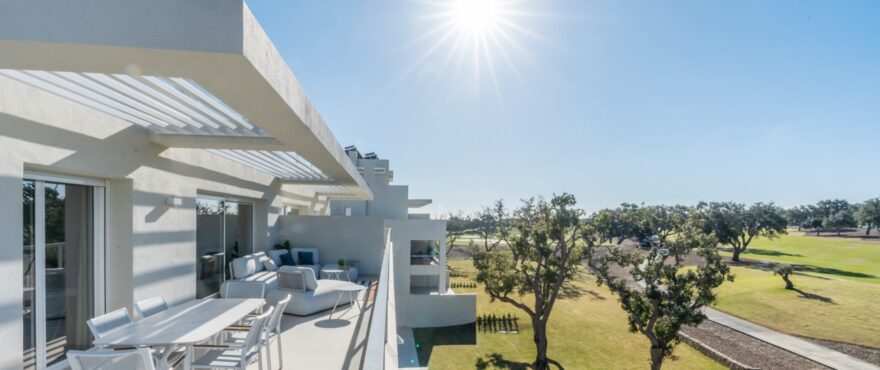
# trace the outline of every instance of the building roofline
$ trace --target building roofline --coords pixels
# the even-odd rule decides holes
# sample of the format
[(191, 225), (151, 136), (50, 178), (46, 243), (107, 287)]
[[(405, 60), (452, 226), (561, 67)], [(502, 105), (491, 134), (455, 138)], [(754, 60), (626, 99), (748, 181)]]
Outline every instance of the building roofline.
[(50, 71), (140, 76), (161, 76), (191, 81), (204, 89), (260, 129), (260, 138), (230, 136), (223, 138), (158, 134), (151, 134), (151, 141), (163, 146), (213, 149), (264, 150), (296, 153), (352, 195), (361, 199), (372, 199), (372, 193), (328, 126), (245, 3), (240, 0), (152, 0), (148, 2), (136, 0), (94, 0), (86, 2), (60, 2), (48, 0), (5, 3), (0, 14), (0, 69)]

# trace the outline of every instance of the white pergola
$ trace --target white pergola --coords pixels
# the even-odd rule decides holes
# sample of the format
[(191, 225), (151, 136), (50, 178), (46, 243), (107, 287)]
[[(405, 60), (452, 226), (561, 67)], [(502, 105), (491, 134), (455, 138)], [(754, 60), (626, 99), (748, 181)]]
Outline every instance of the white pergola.
[(0, 76), (13, 79), (61, 96), (143, 128), (152, 142), (167, 147), (198, 148), (274, 176), (283, 183), (311, 185), (321, 195), (371, 200), (372, 193), (258, 23), (242, 0), (150, 0), (95, 0), (84, 2), (60, 2), (49, 0), (34, 0), (8, 3), (0, 15)]

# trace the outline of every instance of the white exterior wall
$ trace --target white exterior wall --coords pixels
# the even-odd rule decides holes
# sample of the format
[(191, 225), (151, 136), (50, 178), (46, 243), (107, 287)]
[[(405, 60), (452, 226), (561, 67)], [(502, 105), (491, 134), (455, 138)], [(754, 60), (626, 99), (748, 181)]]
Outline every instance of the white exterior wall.
[[(390, 229), (390, 237), (394, 248), (396, 316), (399, 325), (414, 327), (434, 327), (460, 325), (474, 322), (476, 318), (476, 296), (472, 294), (457, 294), (447, 289), (446, 256), (446, 220), (431, 220), (429, 215), (409, 214), (409, 186), (390, 184), (393, 174), (388, 160), (357, 158), (355, 152), (350, 152), (349, 156), (356, 164), (373, 194), (373, 200), (369, 201), (340, 200), (330, 202), (331, 214), (343, 220), (347, 218), (358, 219), (364, 216), (384, 219), (384, 227)], [(435, 240), (439, 242), (439, 263), (426, 265), (411, 265), (411, 244), (412, 240)], [(414, 275), (418, 279), (435, 281), (440, 290), (439, 294), (412, 294), (411, 289)], [(351, 217), (345, 217), (347, 207), (351, 212)], [(375, 172), (378, 167), (386, 171)]]
[[(456, 294), (444, 289), (439, 295), (417, 294), (410, 293), (412, 275), (436, 275), (440, 289), (447, 286), (445, 245), (446, 220), (395, 220), (385, 219), (385, 226), (391, 229), (391, 239), (394, 246), (395, 272), (395, 285), (397, 304), (398, 320), (401, 325), (412, 327), (433, 327), (459, 325), (475, 322), (476, 316), (476, 296), (472, 294)], [(411, 240), (438, 240), (441, 245), (438, 265), (416, 266), (411, 265)]]
[[(196, 149), (169, 149), (150, 143), (144, 130), (55, 95), (0, 77), (0, 206), (5, 210), (0, 216), (0, 270), (9, 276), (22, 277), (22, 203), (21, 182), (25, 170), (35, 170), (107, 180), (107, 215), (106, 267), (107, 311), (125, 306), (130, 309), (133, 301), (160, 294), (173, 304), (196, 297), (196, 196), (201, 193), (230, 196), (254, 202), (254, 245), (256, 250), (265, 249), (277, 240), (269, 231), (269, 225), (275, 225), (284, 203), (324, 210), (327, 202), (288, 184), (282, 189), (273, 177)], [(22, 359), (22, 282), (20, 278), (0, 280), (0, 345), (5, 349), (0, 356), (0, 369), (20, 368)], [(172, 207), (165, 204), (166, 197), (183, 198), (182, 206)]]
[(432, 295), (410, 295), (407, 307), (409, 309), (407, 326), (414, 328), (446, 326), (454, 326), (472, 323), (476, 321), (476, 293), (458, 293), (456, 294)]
[(279, 235), (279, 240), (289, 240), (292, 248), (317, 248), (319, 252), (319, 261), (321, 265), (334, 263), (340, 259), (356, 259), (360, 261), (358, 265), (359, 274), (379, 276), (381, 268), (384, 246), (384, 221), (381, 217), (359, 216), (348, 217), (328, 216), (324, 217), (308, 216), (280, 216), (275, 226)]

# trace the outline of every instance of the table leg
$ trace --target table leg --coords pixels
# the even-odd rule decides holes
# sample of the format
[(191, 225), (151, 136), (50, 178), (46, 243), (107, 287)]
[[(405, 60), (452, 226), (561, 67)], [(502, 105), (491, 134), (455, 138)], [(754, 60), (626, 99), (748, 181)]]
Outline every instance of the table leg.
[(192, 344), (188, 344), (187, 343), (184, 358), (183, 370), (191, 370), (192, 356), (193, 349)]
[(171, 369), (169, 365), (168, 360), (170, 355), (173, 351), (173, 346), (169, 345), (163, 347), (162, 354), (158, 359), (157, 364), (157, 368), (163, 370), (167, 369), (169, 370)]
[(337, 293), (337, 299), (332, 310), (330, 315), (329, 320), (332, 320), (332, 317), (335, 312), (336, 309), (340, 300), (341, 300), (342, 293), (343, 292), (339, 291)]

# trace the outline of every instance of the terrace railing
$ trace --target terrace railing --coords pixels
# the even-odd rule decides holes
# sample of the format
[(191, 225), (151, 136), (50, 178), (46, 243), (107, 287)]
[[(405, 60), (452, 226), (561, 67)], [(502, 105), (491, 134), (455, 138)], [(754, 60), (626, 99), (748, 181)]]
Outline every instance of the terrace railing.
[(365, 355), (361, 370), (385, 370), (398, 369), (397, 356), (397, 337), (396, 312), (394, 288), (394, 269), (393, 246), (390, 240), (390, 229), (385, 229), (385, 248), (378, 286), (374, 302), (374, 307), (367, 337)]

